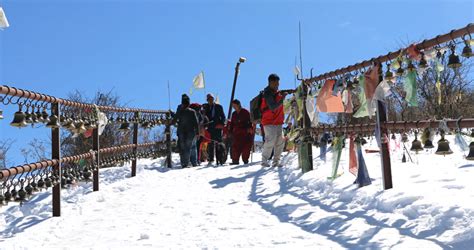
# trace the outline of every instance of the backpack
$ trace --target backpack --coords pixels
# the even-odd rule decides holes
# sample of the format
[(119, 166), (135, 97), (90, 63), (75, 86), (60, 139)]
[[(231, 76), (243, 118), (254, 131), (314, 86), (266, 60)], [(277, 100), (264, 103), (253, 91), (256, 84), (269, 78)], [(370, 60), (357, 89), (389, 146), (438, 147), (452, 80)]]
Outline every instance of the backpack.
[(250, 101), (250, 119), (252, 123), (260, 123), (262, 116), (261, 106), (263, 97), (263, 91), (260, 91), (260, 93)]

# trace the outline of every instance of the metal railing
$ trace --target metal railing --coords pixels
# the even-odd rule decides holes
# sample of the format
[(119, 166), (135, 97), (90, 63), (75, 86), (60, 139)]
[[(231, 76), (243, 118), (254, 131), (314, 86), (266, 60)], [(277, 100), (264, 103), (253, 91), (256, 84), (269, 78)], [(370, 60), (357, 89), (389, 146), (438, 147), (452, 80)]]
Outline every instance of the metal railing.
[[(12, 126), (21, 127), (37, 124), (44, 124), (46, 128), (51, 129), (51, 159), (49, 159), (0, 170), (0, 206), (12, 202), (25, 202), (32, 194), (52, 188), (52, 210), (53, 216), (61, 216), (61, 188), (67, 188), (83, 181), (92, 181), (93, 191), (99, 191), (99, 170), (102, 168), (115, 166), (122, 163), (131, 162), (131, 177), (136, 176), (137, 159), (161, 156), (167, 156), (166, 163), (167, 167), (171, 167), (171, 111), (130, 108), (110, 106), (103, 106), (73, 101), (31, 91), (8, 86), (0, 86), (0, 103), (7, 105), (18, 105), (19, 109), (15, 114)], [(66, 129), (76, 134), (91, 132), (92, 147), (89, 151), (78, 155), (62, 156), (61, 151), (60, 131)], [(111, 124), (121, 124), (120, 129), (126, 131), (132, 130), (132, 144), (101, 148), (99, 141), (99, 134), (100, 126), (107, 126)], [(165, 126), (165, 139), (157, 142), (138, 144), (138, 132), (139, 128), (149, 129), (158, 126)], [(105, 115), (106, 119), (100, 119), (99, 114)]]

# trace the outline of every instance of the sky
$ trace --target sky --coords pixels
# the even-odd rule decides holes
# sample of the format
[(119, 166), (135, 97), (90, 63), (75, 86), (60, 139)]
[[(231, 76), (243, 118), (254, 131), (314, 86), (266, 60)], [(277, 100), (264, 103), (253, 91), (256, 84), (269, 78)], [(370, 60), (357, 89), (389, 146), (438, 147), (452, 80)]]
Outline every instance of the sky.
[[(302, 56), (304, 77), (309, 77), (311, 67), (315, 75), (362, 61), (397, 49), (404, 45), (438, 35), (474, 22), (474, 1), (178, 1), (143, 1), (84, 0), (44, 1), (1, 0), (0, 4), (4, 9), (11, 26), (7, 29), (0, 31), (0, 83), (60, 97), (65, 97), (76, 89), (92, 97), (98, 90), (107, 91), (113, 90), (128, 106), (152, 109), (168, 109), (169, 101), (173, 110), (179, 104), (183, 93), (189, 93), (193, 77), (203, 70), (205, 75), (206, 89), (197, 91), (191, 95), (191, 102), (204, 102), (206, 92), (217, 94), (227, 113), (234, 74), (234, 69), (239, 57), (246, 57), (247, 61), (241, 65), (235, 96), (246, 106), (255, 95), (266, 86), (267, 78), (270, 73), (277, 73), (281, 79), (280, 89), (293, 88), (295, 83), (293, 71), (295, 60), (299, 61), (298, 22), (302, 27)], [(16, 141), (11, 153), (12, 164), (23, 163), (18, 151), (33, 137), (46, 138), (50, 132), (44, 128), (33, 129), (29, 128), (18, 129), (8, 126), (17, 107), (0, 106), (4, 111), (5, 120), (0, 120), (0, 140), (10, 138)], [(168, 99), (167, 84), (169, 80), (171, 100)]]

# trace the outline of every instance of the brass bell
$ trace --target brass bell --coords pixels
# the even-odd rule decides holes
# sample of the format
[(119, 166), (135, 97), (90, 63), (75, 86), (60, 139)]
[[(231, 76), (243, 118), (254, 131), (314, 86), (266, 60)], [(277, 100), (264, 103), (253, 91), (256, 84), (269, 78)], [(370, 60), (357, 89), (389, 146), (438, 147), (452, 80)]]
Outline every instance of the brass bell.
[(53, 114), (49, 117), (49, 121), (46, 125), (46, 127), (50, 128), (55, 129), (60, 127), (59, 120), (58, 116), (54, 114)]
[(65, 124), (64, 122), (63, 127), (69, 130), (69, 131), (74, 132), (76, 128), (75, 126), (72, 118), (68, 118), (65, 120)]
[(432, 131), (428, 128), (425, 128), (425, 131), (424, 129), (422, 139), (424, 146), (424, 148), (428, 149), (433, 148), (434, 148), (434, 146), (431, 140), (430, 141)]
[(11, 198), (12, 200), (16, 200), (18, 192), (14, 187), (13, 190), (11, 192)]
[(33, 122), (31, 113), (29, 111), (29, 107), (26, 108), (25, 117), (25, 122), (28, 124), (32, 124)]
[(402, 134), (402, 140), (401, 138), (402, 142), (406, 143), (407, 141), (408, 143), (408, 135), (405, 133)]
[(435, 153), (439, 155), (444, 155), (451, 154), (453, 153), (450, 148), (449, 145), (449, 141), (447, 141), (444, 137), (444, 131), (441, 131), (441, 138), (438, 142), (438, 148), (436, 152)]
[(467, 155), (466, 160), (474, 160), (474, 142), (471, 142), (469, 146), (470, 150), (468, 156)]
[(10, 200), (11, 202), (12, 194), (9, 190), (5, 192), (4, 195), (4, 199), (7, 204)]
[(389, 81), (387, 82), (392, 82), (394, 81), (394, 77), (393, 73), (390, 69), (390, 64), (388, 64), (387, 67), (387, 69), (385, 73), (385, 80)]
[(85, 119), (85, 123), (84, 125), (87, 130), (94, 129), (93, 123), (92, 123), (91, 119), (87, 118)]
[(462, 56), (468, 58), (472, 56), (473, 56), (472, 48), (470, 46), (469, 41), (465, 41), (465, 45), (462, 51)]
[(49, 177), (47, 177), (44, 181), (46, 188), (48, 188), (52, 187), (53, 183), (52, 184), (52, 179)]
[(38, 123), (39, 122), (37, 114), (34, 112), (34, 108), (31, 113), (31, 118), (32, 124)]
[(417, 132), (415, 132), (415, 138), (413, 142), (412, 143), (411, 149), (409, 150), (417, 152), (423, 150), (421, 140), (420, 142), (417, 138)]
[(32, 185), (30, 184), (28, 184), (25, 188), (25, 190), (28, 196), (32, 195), (34, 189)]
[(33, 191), (38, 191), (38, 187), (37, 183), (33, 180), (30, 185), (31, 185), (31, 186), (33, 189)]
[(126, 131), (130, 130), (130, 122), (129, 124), (128, 119), (125, 118), (124, 123), (123, 121), (119, 129), (119, 130), (124, 131)]
[(408, 71), (409, 69), (410, 71), (415, 69), (415, 67), (413, 63), (411, 62), (413, 61), (409, 61), (409, 63), (407, 67)]
[(44, 122), (41, 111), (40, 112), (40, 108), (39, 105), (36, 112), (37, 122), (42, 123)]
[(428, 67), (428, 64), (425, 58), (425, 56), (423, 52), (421, 52), (421, 58), (418, 65), (419, 68), (423, 68), (423, 69)]
[(403, 62), (400, 60), (399, 60), (396, 62), (399, 66), (395, 73), (396, 76), (401, 76), (405, 73), (404, 72), (402, 65)]
[(23, 106), (19, 105), (19, 111), (15, 112), (13, 121), (9, 124), (12, 126), (22, 128), (20, 127), (25, 127), (27, 126), (25, 113), (22, 111), (22, 107)]
[(90, 167), (86, 167), (83, 172), (83, 177), (85, 180), (89, 180), (91, 178), (92, 174), (92, 173), (89, 168)]
[(447, 66), (453, 69), (459, 68), (461, 65), (459, 57), (455, 53), (455, 45), (451, 46), (451, 54), (449, 56), (448, 64)]
[(18, 192), (18, 196), (17, 200), (20, 201), (25, 201), (27, 193), (26, 192), (23, 188), (23, 186)]
[(40, 189), (45, 187), (45, 180), (42, 178), (41, 177), (37, 184), (38, 188), (40, 188)]
[(74, 125), (76, 128), (74, 132), (79, 133), (77, 134), (81, 134), (88, 130), (86, 129), (84, 121), (81, 119), (79, 119), (79, 121), (78, 119)]
[(429, 139), (428, 138), (425, 142), (424, 147), (425, 149), (429, 148), (427, 149), (434, 148), (434, 146), (431, 140)]
[(41, 116), (44, 124), (45, 122), (46, 124), (50, 122), (49, 116), (46, 110), (46, 108), (43, 108), (43, 112), (42, 110)]

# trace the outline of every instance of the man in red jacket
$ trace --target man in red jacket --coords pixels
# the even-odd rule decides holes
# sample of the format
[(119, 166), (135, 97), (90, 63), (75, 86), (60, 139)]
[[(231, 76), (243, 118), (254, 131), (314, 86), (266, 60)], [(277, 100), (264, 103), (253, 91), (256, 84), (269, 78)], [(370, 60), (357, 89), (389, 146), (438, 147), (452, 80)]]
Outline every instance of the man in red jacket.
[(284, 122), (284, 115), (283, 102), (287, 94), (287, 93), (278, 91), (280, 77), (274, 73), (268, 76), (268, 85), (264, 90), (261, 106), (262, 118), (261, 122), (265, 135), (265, 141), (263, 146), (262, 159), (262, 166), (266, 167), (270, 166), (268, 162), (273, 150), (274, 152), (272, 167), (281, 167), (280, 158), (284, 147), (283, 130), (282, 126)]
[(248, 164), (251, 149), (253, 141), (253, 128), (252, 124), (250, 120), (250, 114), (248, 110), (242, 108), (241, 104), (239, 100), (236, 99), (232, 101), (232, 105), (235, 111), (232, 114), (229, 128), (229, 132), (232, 137), (232, 149), (231, 151), (232, 165), (238, 165), (240, 157), (241, 155), (244, 164)]

